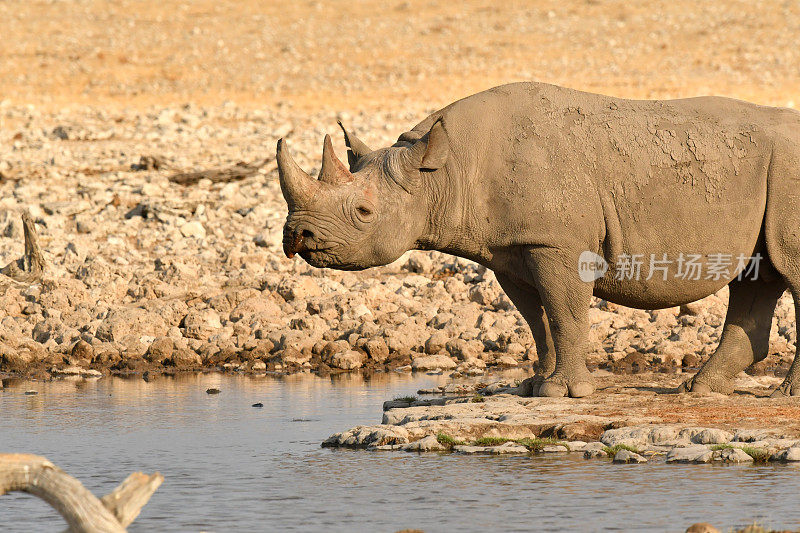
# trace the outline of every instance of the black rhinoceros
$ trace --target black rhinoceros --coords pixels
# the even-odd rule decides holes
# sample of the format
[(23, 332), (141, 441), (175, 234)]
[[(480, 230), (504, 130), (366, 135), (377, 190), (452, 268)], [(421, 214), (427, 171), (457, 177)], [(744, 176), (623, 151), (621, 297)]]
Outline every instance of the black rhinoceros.
[[(778, 299), (788, 287), (800, 311), (800, 115), (791, 109), (766, 107), (717, 96), (665, 101), (637, 101), (597, 95), (539, 83), (516, 83), (487, 90), (456, 102), (429, 116), (387, 148), (371, 150), (343, 127), (348, 150), (349, 170), (334, 156), (329, 136), (325, 138), (320, 176), (315, 180), (295, 164), (282, 140), (277, 149), (281, 188), (290, 209), (284, 231), (284, 249), (288, 256), (298, 253), (313, 266), (355, 270), (391, 263), (409, 249), (436, 250), (470, 259), (490, 268), (532, 329), (540, 361), (540, 376), (529, 381), (533, 395), (582, 397), (595, 391), (585, 361), (591, 295), (629, 307), (661, 309), (694, 301), (730, 285), (730, 305), (717, 352), (681, 390), (731, 393), (736, 374), (767, 355), (771, 319)], [(796, 359), (774, 395), (800, 395), (800, 365)]]

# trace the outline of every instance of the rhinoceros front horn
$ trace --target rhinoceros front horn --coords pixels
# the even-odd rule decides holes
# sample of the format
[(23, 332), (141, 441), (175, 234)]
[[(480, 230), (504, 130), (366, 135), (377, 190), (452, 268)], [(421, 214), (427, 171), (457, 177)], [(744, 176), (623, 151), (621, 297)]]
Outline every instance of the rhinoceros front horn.
[(326, 135), (324, 139), (322, 161), (322, 165), (319, 177), (320, 181), (333, 185), (341, 185), (350, 182), (354, 178), (352, 174), (341, 162), (336, 156), (333, 150), (330, 135)]
[(284, 139), (280, 139), (277, 144), (277, 150), (276, 157), (278, 165), (279, 177), (281, 190), (290, 210), (294, 210), (298, 206), (306, 204), (310, 201), (319, 186), (318, 182), (302, 170), (295, 162), (289, 153), (288, 148)]

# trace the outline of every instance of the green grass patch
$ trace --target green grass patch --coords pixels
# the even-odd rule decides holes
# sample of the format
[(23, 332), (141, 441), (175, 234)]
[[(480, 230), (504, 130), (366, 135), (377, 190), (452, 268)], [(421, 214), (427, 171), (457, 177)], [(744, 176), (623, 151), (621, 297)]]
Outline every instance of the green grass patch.
[(747, 446), (743, 446), (741, 449), (753, 458), (754, 463), (760, 464), (764, 464), (768, 462), (770, 458), (770, 455), (768, 451), (763, 449)]
[(436, 436), (438, 442), (443, 446), (450, 449), (457, 445), (465, 445), (485, 447), (499, 446), (509, 442), (512, 442), (526, 447), (529, 451), (536, 452), (541, 452), (545, 446), (554, 445), (565, 446), (569, 451), (569, 446), (567, 442), (561, 441), (551, 438), (531, 438), (513, 439), (501, 437), (482, 437), (474, 440), (468, 443), (458, 440), (444, 433), (439, 432)]
[(473, 396), (471, 400), (472, 403), (481, 403), (485, 402), (485, 398), (481, 394), (477, 394)]
[(419, 401), (419, 398), (416, 396), (399, 396), (401, 397), (397, 397), (392, 401), (400, 402), (413, 403)]
[(450, 449), (457, 445), (464, 445), (465, 443), (450, 436), (444, 433), (440, 432), (436, 436), (438, 442), (443, 446)]
[(636, 447), (628, 445), (622, 444), (618, 444), (610, 447), (606, 445), (603, 449), (607, 454), (608, 456), (613, 458), (619, 450), (626, 450), (635, 453), (639, 454), (641, 453)]
[(729, 444), (715, 444), (709, 448), (713, 451), (719, 451), (727, 449), (731, 449), (735, 448), (733, 445)]
[(482, 437), (472, 442), (471, 445), (476, 446), (496, 446), (504, 444), (513, 441), (513, 439), (504, 438), (500, 437)]
[(562, 441), (552, 438), (524, 438), (514, 441), (517, 443), (524, 446), (533, 452), (541, 452), (545, 446), (556, 445), (564, 446), (569, 450), (569, 446), (567, 442)]
[(770, 453), (766, 450), (749, 446), (736, 446), (729, 444), (719, 444), (709, 447), (713, 451), (719, 451), (727, 449), (739, 448), (753, 458), (754, 463), (760, 464), (764, 464), (768, 462), (770, 458)]

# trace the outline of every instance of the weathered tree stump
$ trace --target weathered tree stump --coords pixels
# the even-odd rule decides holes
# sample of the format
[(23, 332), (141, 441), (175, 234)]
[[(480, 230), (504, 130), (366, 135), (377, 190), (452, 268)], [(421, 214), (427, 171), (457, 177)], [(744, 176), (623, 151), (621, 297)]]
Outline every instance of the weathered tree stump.
[(23, 211), (22, 216), (25, 248), (23, 257), (8, 264), (0, 270), (0, 285), (7, 284), (13, 282), (28, 284), (38, 281), (42, 276), (45, 269), (45, 261), (38, 243), (38, 239), (33, 219), (28, 211)]
[(78, 533), (101, 532), (124, 532), (126, 528), (139, 515), (140, 511), (164, 480), (163, 476), (159, 473), (148, 475), (138, 472), (132, 474), (113, 491), (101, 499), (97, 498), (76, 479), (70, 476), (43, 457), (29, 454), (0, 454), (0, 495), (13, 491), (25, 491), (48, 502), (68, 523), (69, 531)]

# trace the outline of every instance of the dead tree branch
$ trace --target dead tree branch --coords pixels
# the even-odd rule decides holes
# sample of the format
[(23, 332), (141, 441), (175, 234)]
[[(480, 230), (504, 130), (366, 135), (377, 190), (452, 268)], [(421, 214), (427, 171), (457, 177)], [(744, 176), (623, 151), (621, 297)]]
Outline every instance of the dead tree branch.
[(0, 495), (13, 491), (25, 491), (48, 502), (68, 523), (69, 531), (77, 533), (102, 532), (124, 532), (126, 528), (138, 515), (140, 511), (163, 481), (163, 476), (159, 473), (148, 475), (138, 472), (132, 474), (112, 492), (101, 499), (97, 498), (76, 479), (70, 476), (43, 457), (29, 454), (0, 454)]

